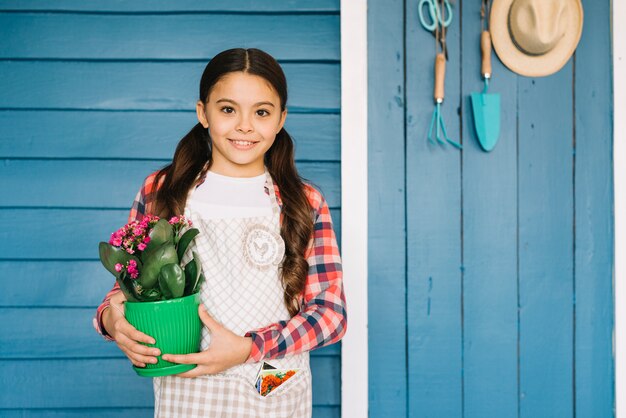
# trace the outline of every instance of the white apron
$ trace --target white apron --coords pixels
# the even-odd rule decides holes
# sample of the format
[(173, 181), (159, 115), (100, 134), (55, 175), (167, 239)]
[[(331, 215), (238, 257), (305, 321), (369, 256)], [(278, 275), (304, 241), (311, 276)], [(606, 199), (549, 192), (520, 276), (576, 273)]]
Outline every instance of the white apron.
[[(275, 196), (272, 178), (266, 168), (266, 182), (271, 200), (272, 214), (267, 216), (229, 219), (204, 219), (193, 202), (193, 188), (188, 196), (185, 214), (201, 232), (196, 238), (194, 251), (198, 253), (206, 281), (201, 286), (201, 299), (211, 317), (236, 334), (242, 336), (248, 331), (264, 327), (275, 322), (289, 320), (290, 316), (283, 302), (283, 291), (280, 273), (284, 251), (284, 243), (280, 235), (280, 212)], [(308, 352), (267, 361), (278, 369), (301, 369), (264, 398), (254, 389), (255, 379), (262, 363), (251, 363), (239, 365), (218, 374), (189, 378), (170, 376), (154, 378), (155, 418), (228, 417), (310, 417), (312, 413), (312, 391)], [(210, 343), (210, 334), (203, 326), (201, 340), (201, 350), (206, 350)], [(188, 250), (185, 261), (189, 261), (191, 252)]]

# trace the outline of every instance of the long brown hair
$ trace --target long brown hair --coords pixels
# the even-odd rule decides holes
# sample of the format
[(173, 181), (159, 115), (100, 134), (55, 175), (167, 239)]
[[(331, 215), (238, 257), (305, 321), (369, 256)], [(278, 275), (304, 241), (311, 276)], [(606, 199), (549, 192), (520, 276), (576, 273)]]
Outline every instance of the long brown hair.
[[(264, 161), (273, 179), (279, 188), (282, 202), (282, 212), (281, 235), (285, 243), (285, 255), (281, 272), (285, 305), (292, 316), (298, 313), (309, 267), (304, 255), (313, 233), (312, 209), (306, 196), (302, 179), (299, 175), (295, 165), (293, 140), (284, 128), (277, 135), (273, 144), (265, 154)], [(157, 185), (162, 178), (162, 183), (156, 195), (157, 214), (163, 217), (169, 217), (183, 212), (188, 192), (199, 175), (204, 175), (212, 163), (211, 139), (207, 130), (199, 122), (182, 138), (177, 146), (172, 162), (159, 171), (155, 179)], [(226, 74), (239, 71), (262, 77), (272, 85), (280, 99), (281, 111), (285, 110), (287, 99), (287, 88), (285, 74), (275, 59), (261, 50), (236, 48), (224, 51), (212, 58), (205, 68), (200, 82), (199, 99), (206, 104), (212, 88)]]

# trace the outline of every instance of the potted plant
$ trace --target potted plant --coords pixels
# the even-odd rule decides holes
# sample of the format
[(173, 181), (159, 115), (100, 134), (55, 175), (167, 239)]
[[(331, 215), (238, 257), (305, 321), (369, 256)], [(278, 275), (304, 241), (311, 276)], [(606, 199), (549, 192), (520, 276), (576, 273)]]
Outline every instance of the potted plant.
[[(198, 256), (194, 251), (188, 262), (183, 263), (183, 259), (190, 244), (199, 233), (198, 229), (192, 227), (192, 223), (183, 216), (175, 216), (167, 220), (149, 214), (140, 220), (129, 223), (112, 234), (109, 242), (99, 242), (100, 259), (105, 268), (115, 276), (116, 280), (127, 299), (125, 306), (125, 318), (137, 329), (155, 339), (155, 344), (147, 346), (159, 347), (161, 353), (186, 354), (198, 352), (200, 342), (201, 322), (198, 315), (199, 290), (204, 278)], [(196, 365), (177, 364), (165, 361), (158, 355), (158, 362), (154, 364), (147, 364), (145, 368), (132, 367), (139, 375), (151, 377), (181, 373), (193, 369)]]

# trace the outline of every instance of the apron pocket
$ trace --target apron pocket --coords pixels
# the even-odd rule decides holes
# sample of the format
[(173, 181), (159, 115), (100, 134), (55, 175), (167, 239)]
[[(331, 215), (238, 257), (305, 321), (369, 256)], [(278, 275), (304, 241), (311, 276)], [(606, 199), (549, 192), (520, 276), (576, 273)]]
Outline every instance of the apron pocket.
[(255, 389), (256, 403), (257, 407), (255, 409), (259, 417), (270, 416), (274, 418), (310, 418), (312, 413), (312, 396), (310, 372), (308, 369), (302, 369), (297, 373), (266, 396), (261, 396)]

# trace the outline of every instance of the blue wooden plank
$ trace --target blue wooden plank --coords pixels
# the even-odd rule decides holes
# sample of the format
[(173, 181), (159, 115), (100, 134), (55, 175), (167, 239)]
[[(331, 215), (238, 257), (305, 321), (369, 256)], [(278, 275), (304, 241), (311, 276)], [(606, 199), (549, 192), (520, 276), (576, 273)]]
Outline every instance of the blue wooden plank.
[(154, 408), (78, 408), (56, 409), (28, 409), (24, 408), (14, 409), (0, 409), (0, 415), (4, 418), (69, 418), (73, 417), (78, 418), (152, 418), (154, 415)]
[[(110, 158), (171, 159), (178, 141), (197, 123), (195, 109), (187, 112), (114, 112), (21, 110), (0, 110), (0, 158)], [(340, 116), (335, 114), (294, 114), (287, 115), (286, 128), (295, 142), (297, 161), (340, 161)], [(67, 140), (68, 132), (72, 132), (72, 141)], [(39, 121), (33, 125), (33, 120)]]
[(462, 44), (463, 128), (462, 133), (464, 145), (462, 156), (463, 220), (463, 414), (465, 418), (505, 417), (518, 417), (517, 352), (517, 133), (515, 128), (517, 115), (516, 77), (493, 55), (493, 77), (490, 83), (490, 93), (501, 95), (501, 132), (495, 149), (489, 153), (482, 151), (476, 135), (470, 99), (470, 93), (482, 91), (480, 44), (480, 2), (462, 2)]
[[(105, 295), (112, 287), (114, 283), (114, 277), (104, 268), (99, 260), (87, 261), (76, 260), (64, 261), (43, 261), (21, 260), (19, 261), (0, 261), (0, 271), (9, 273), (0, 275), (0, 286), (3, 290), (0, 294), (0, 307), (95, 307), (100, 303)], [(97, 243), (84, 241), (79, 244), (84, 246), (94, 247)], [(98, 253), (90, 251), (96, 259)], [(124, 216), (123, 211), (119, 216)]]
[[(78, 207), (101, 208), (125, 208), (130, 206), (145, 177), (165, 165), (164, 161), (77, 160), (7, 160), (0, 166), (0, 193), (3, 197), (0, 207)], [(305, 178), (309, 179), (321, 189), (332, 208), (340, 205), (340, 164), (333, 162), (323, 162), (317, 163), (303, 162), (298, 165), (299, 172)]]
[[(73, 191), (84, 196), (102, 194), (102, 188), (75, 170), (82, 164), (162, 165), (171, 155), (175, 143), (195, 122), (194, 107), (196, 86), (207, 59), (217, 51), (232, 46), (261, 47), (282, 60), (290, 85), (289, 119), (287, 126), (296, 140), (298, 165), (303, 175), (320, 183), (330, 203), (339, 203), (339, 1), (325, 0), (309, 4), (290, 0), (262, 3), (240, 0), (219, 4), (155, 1), (88, 3), (64, 0), (38, 3), (27, 1), (0, 4), (0, 37), (10, 39), (0, 47), (0, 87), (4, 91), (0, 104), (0, 156), (22, 160), (4, 160), (0, 167), (0, 183), (4, 220), (0, 241), (12, 243), (3, 247), (0, 265), (13, 273), (10, 281), (2, 274), (1, 284), (9, 283), (0, 299), (0, 315), (19, 329), (0, 336), (0, 355), (12, 356), (10, 361), (0, 361), (0, 416), (151, 416), (151, 380), (136, 377), (125, 360), (90, 329), (90, 318), (98, 301), (113, 282), (96, 260), (96, 244), (124, 222), (132, 196), (148, 171), (122, 168), (131, 178), (117, 184), (135, 184), (127, 197), (111, 194), (121, 205), (93, 210), (80, 205), (67, 210), (53, 208), (68, 204), (54, 201), (41, 194), (32, 201), (34, 211), (17, 202), (8, 209), (9, 194), (16, 196), (33, 189), (68, 193), (74, 183), (84, 185)], [(314, 417), (340, 416), (340, 357), (339, 344), (311, 353), (314, 377)], [(233, 32), (229, 39), (200, 44), (187, 41), (206, 31)], [(320, 161), (330, 162), (334, 172), (330, 192), (319, 175)], [(60, 177), (43, 185), (31, 175), (48, 176), (46, 169), (62, 173)], [(38, 219), (29, 226), (13, 228), (11, 219), (23, 216)], [(332, 210), (340, 239), (340, 210)], [(148, 153), (124, 152), (131, 146), (136, 149), (150, 148)], [(259, 36), (272, 26), (275, 39)], [(33, 130), (32, 119), (45, 128)], [(31, 174), (18, 178), (19, 172), (24, 173), (30, 166)], [(84, 308), (58, 309), (65, 304)], [(95, 286), (88, 281), (101, 279), (102, 285)], [(23, 369), (37, 369), (33, 377)], [(131, 158), (145, 161), (110, 161)], [(41, 359), (52, 355), (63, 359)], [(19, 353), (17, 341), (25, 349)]]
[(310, 115), (302, 114), (293, 114), (288, 116), (285, 124), (285, 128), (291, 135), (295, 145), (295, 157), (297, 161), (340, 161), (341, 157), (340, 116), (331, 114)]
[[(404, 322), (406, 315), (405, 295), (406, 259), (403, 247), (406, 236), (405, 226), (404, 185), (404, 111), (403, 107), (404, 83), (403, 10), (404, 2), (399, 0), (368, 2), (368, 75), (370, 80), (368, 90), (368, 168), (368, 351), (369, 415), (373, 417), (406, 416), (407, 389), (406, 368), (406, 326)], [(349, 406), (344, 406), (344, 410), (349, 410)]]
[[(68, 408), (145, 408), (153, 406), (152, 380), (137, 376), (127, 359), (82, 359), (46, 360), (0, 360), (0, 409), (43, 408), (49, 409)], [(340, 401), (339, 367), (340, 363), (338, 357), (312, 357), (311, 362), (313, 376), (313, 406), (338, 406)]]
[(313, 412), (312, 416), (315, 418), (341, 418), (341, 407), (337, 406), (313, 406)]
[[(92, 418), (149, 418), (153, 417), (154, 412), (153, 408), (77, 408), (73, 409), (17, 409), (13, 410), (5, 409), (0, 409), (0, 416), (7, 418), (43, 418), (41, 417), (51, 418), (72, 417), (83, 418), (87, 417)], [(331, 406), (313, 406), (313, 418), (338, 418), (341, 416), (339, 407)]]
[[(23, 109), (66, 109), (131, 110), (194, 110), (198, 86), (205, 62), (114, 62), (78, 61), (0, 61), (0, 90), (4, 92), (0, 97), (0, 108)], [(288, 81), (290, 90), (288, 106), (292, 112), (312, 111), (338, 113), (340, 105), (340, 65), (332, 63), (286, 63), (282, 65)]]
[[(0, 209), (0, 241), (10, 243), (12, 245), (3, 247), (0, 256), (0, 260), (98, 260), (98, 242), (108, 240), (112, 232), (125, 224), (128, 216), (128, 210), (99, 210), (35, 209)], [(331, 209), (331, 213), (335, 230), (340, 242), (341, 234), (341, 209)], [(28, 219), (37, 221), (24, 222), (19, 228), (15, 226), (15, 219)]]
[[(70, 360), (0, 360), (0, 408), (12, 409), (23, 408), (94, 408), (123, 407), (144, 408), (153, 406), (152, 379), (141, 378), (133, 371), (128, 360), (120, 359), (74, 359)], [(31, 370), (30, 374), (24, 370)]]
[(328, 357), (337, 356), (341, 356), (341, 346), (342, 344), (341, 341), (309, 352), (311, 356), (330, 356)]
[(573, 411), (573, 188), (572, 75), (571, 61), (558, 73), (547, 78), (519, 78), (519, 176), (519, 329), (520, 417), (555, 416), (571, 416)]
[(0, 359), (5, 360), (34, 359), (62, 359), (85, 358), (89, 359), (110, 358), (123, 359), (123, 355), (116, 344), (108, 343), (95, 331), (92, 325), (92, 318), (95, 312), (95, 308), (80, 308), (76, 309), (62, 308), (0, 308), (0, 319), (8, 321), (3, 323), (11, 324), (12, 332), (3, 332), (0, 336)]
[(611, 73), (610, 6), (609, 2), (595, 2), (584, 0), (583, 5), (585, 12), (585, 29), (575, 57), (575, 198), (575, 338), (575, 401), (577, 417), (613, 417), (615, 400), (613, 343), (612, 338), (614, 305), (612, 279), (612, 269), (614, 265), (613, 246), (614, 221), (612, 213), (609, 209), (613, 207), (613, 188), (612, 175), (613, 159)]
[(299, 0), (274, 0), (270, 2), (260, 2), (256, 0), (231, 0), (227, 2), (199, 2), (192, 0), (179, 0), (175, 1), (167, 0), (135, 0), (131, 2), (124, 0), (110, 0), (104, 3), (86, 2), (79, 0), (59, 0), (51, 1), (29, 0), (4, 0), (0, 5), (0, 10), (57, 11), (108, 12), (213, 12), (217, 11), (254, 12), (339, 12), (339, 0), (317, 0), (313, 2), (303, 2)]
[[(338, 61), (340, 56), (339, 31), (339, 15), (283, 15), (175, 14), (128, 15), (21, 13), (2, 13), (0, 17), (0, 39), (12, 39), (0, 45), (0, 59), (146, 59), (205, 60), (223, 50), (234, 47), (251, 47), (263, 49), (279, 60), (329, 60)], [(229, 36), (210, 36), (210, 33), (223, 33)], [(268, 27), (272, 29), (272, 36), (267, 36)]]
[(339, 356), (325, 357), (312, 356), (310, 360), (313, 383), (313, 405), (335, 406), (341, 404), (341, 360)]
[[(407, 275), (408, 383), (409, 387), (408, 416), (441, 417), (462, 417), (462, 349), (461, 204), (461, 156), (457, 148), (430, 145), (427, 139), (429, 125), (434, 108), (433, 92), (434, 82), (435, 42), (431, 33), (423, 29), (419, 22), (416, 2), (406, 2), (406, 48), (407, 54), (406, 77), (406, 105), (407, 247), (408, 260)], [(454, 9), (455, 18), (449, 27), (446, 36), (450, 61), (446, 63), (445, 98), (442, 110), (449, 136), (456, 141), (460, 141), (460, 119), (457, 114), (461, 102), (460, 79), (460, 10)]]
[[(54, 308), (28, 306), (23, 308), (0, 308), (0, 318), (3, 324), (11, 324), (12, 332), (0, 334), (0, 359), (38, 359), (47, 358), (51, 359), (72, 358), (125, 358), (123, 354), (115, 344), (107, 344), (95, 331), (92, 326), (92, 319), (96, 311), (96, 307), (76, 308), (70, 308), (66, 307)], [(340, 352), (340, 344), (334, 344), (311, 352), (311, 357), (335, 357), (339, 362)], [(326, 375), (323, 370), (319, 372), (320, 379), (326, 379)], [(101, 293), (98, 303), (104, 296), (107, 289)], [(73, 301), (73, 305), (79, 305), (81, 300)], [(39, 281), (45, 281), (47, 277), (41, 277)], [(85, 288), (89, 286), (84, 285), (74, 287)], [(55, 302), (51, 295), (50, 302)], [(91, 280), (83, 280), (90, 284)], [(331, 375), (336, 376), (333, 370)], [(40, 343), (45, 340), (45, 344)]]

